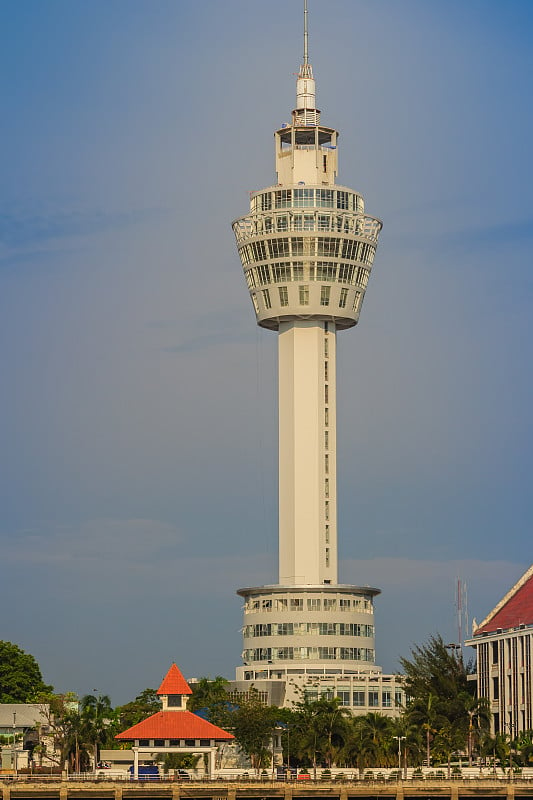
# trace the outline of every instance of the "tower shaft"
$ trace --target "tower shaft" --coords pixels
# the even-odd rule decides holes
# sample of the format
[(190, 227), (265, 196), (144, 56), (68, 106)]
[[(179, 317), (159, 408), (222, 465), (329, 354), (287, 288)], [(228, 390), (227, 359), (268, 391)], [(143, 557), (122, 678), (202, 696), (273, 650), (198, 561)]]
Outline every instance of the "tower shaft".
[(336, 513), (336, 404), (335, 400), (336, 346), (335, 323), (304, 320), (280, 323), (278, 338), (279, 388), (279, 583), (287, 585), (337, 583)]

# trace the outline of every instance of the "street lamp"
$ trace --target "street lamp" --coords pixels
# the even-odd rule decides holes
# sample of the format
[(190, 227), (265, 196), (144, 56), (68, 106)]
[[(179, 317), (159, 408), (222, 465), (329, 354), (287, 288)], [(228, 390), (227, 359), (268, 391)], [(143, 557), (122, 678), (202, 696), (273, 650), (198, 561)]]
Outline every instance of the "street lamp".
[(398, 779), (400, 779), (401, 775), (401, 741), (406, 739), (406, 736), (401, 736), (400, 735), (392, 737), (398, 740)]
[(455, 643), (450, 643), (446, 645), (445, 644), (445, 648), (452, 651), (452, 656), (453, 654), (458, 661), (459, 658), (459, 651), (461, 651), (461, 644)]
[(17, 762), (16, 739), (16, 712), (13, 712), (13, 742), (12, 759), (12, 763), (15, 776), (17, 776)]

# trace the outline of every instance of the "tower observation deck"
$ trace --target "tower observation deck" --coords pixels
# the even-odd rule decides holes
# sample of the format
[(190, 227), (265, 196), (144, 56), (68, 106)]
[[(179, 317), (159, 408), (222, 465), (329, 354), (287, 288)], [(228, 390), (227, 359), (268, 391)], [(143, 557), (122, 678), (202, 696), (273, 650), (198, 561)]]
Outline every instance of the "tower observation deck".
[(316, 88), (307, 48), (307, 1), (304, 5), (304, 57), (296, 82), (296, 105), (290, 121), (274, 133), (277, 184), (251, 193), (250, 212), (232, 223), (237, 245), (258, 325), (277, 332), (279, 381), (279, 584), (238, 590), (244, 599), (243, 666), (237, 668), (237, 680), (284, 679), (301, 674), (353, 674), (375, 670), (374, 643), (373, 600), (379, 589), (339, 584), (337, 566), (336, 398), (336, 332), (354, 327), (358, 322), (375, 255), (381, 221), (366, 214), (362, 194), (337, 183), (339, 132), (322, 124), (320, 111), (316, 108)]

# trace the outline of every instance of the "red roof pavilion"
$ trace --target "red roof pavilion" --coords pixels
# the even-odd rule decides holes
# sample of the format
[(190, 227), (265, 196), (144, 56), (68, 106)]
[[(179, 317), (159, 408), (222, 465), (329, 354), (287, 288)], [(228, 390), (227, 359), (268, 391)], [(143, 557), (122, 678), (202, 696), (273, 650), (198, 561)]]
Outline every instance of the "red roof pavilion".
[(515, 585), (509, 591), (499, 603), (474, 631), (474, 636), (478, 636), (484, 633), (496, 633), (499, 629), (504, 630), (517, 627), (521, 625), (533, 625), (533, 566), (531, 566)]

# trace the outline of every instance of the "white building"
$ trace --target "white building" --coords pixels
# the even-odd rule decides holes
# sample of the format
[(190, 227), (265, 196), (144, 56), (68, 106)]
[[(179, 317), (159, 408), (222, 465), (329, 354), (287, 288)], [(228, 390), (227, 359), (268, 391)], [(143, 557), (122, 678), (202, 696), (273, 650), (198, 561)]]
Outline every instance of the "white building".
[(374, 599), (379, 589), (337, 583), (336, 390), (336, 334), (357, 325), (372, 266), (382, 222), (365, 214), (362, 194), (337, 183), (339, 132), (322, 124), (316, 104), (315, 83), (307, 49), (307, 2), (304, 9), (304, 58), (297, 77), (296, 106), (290, 121), (275, 132), (276, 184), (251, 194), (250, 212), (232, 224), (258, 325), (278, 333), (279, 395), (279, 584), (238, 590), (244, 600), (243, 665), (237, 668), (235, 687), (242, 691), (260, 681), (270, 700), (286, 704), (294, 696), (293, 685), (305, 685), (309, 690), (338, 694), (344, 704), (361, 713), (374, 709), (392, 714), (404, 696), (394, 676), (383, 676), (375, 661)]
[(478, 696), (488, 698), (492, 713), (492, 733), (505, 733), (514, 738), (521, 732), (533, 729), (533, 565), (520, 579), (479, 625), (474, 621), (472, 638), (465, 643), (475, 648), (477, 657), (476, 671)]

